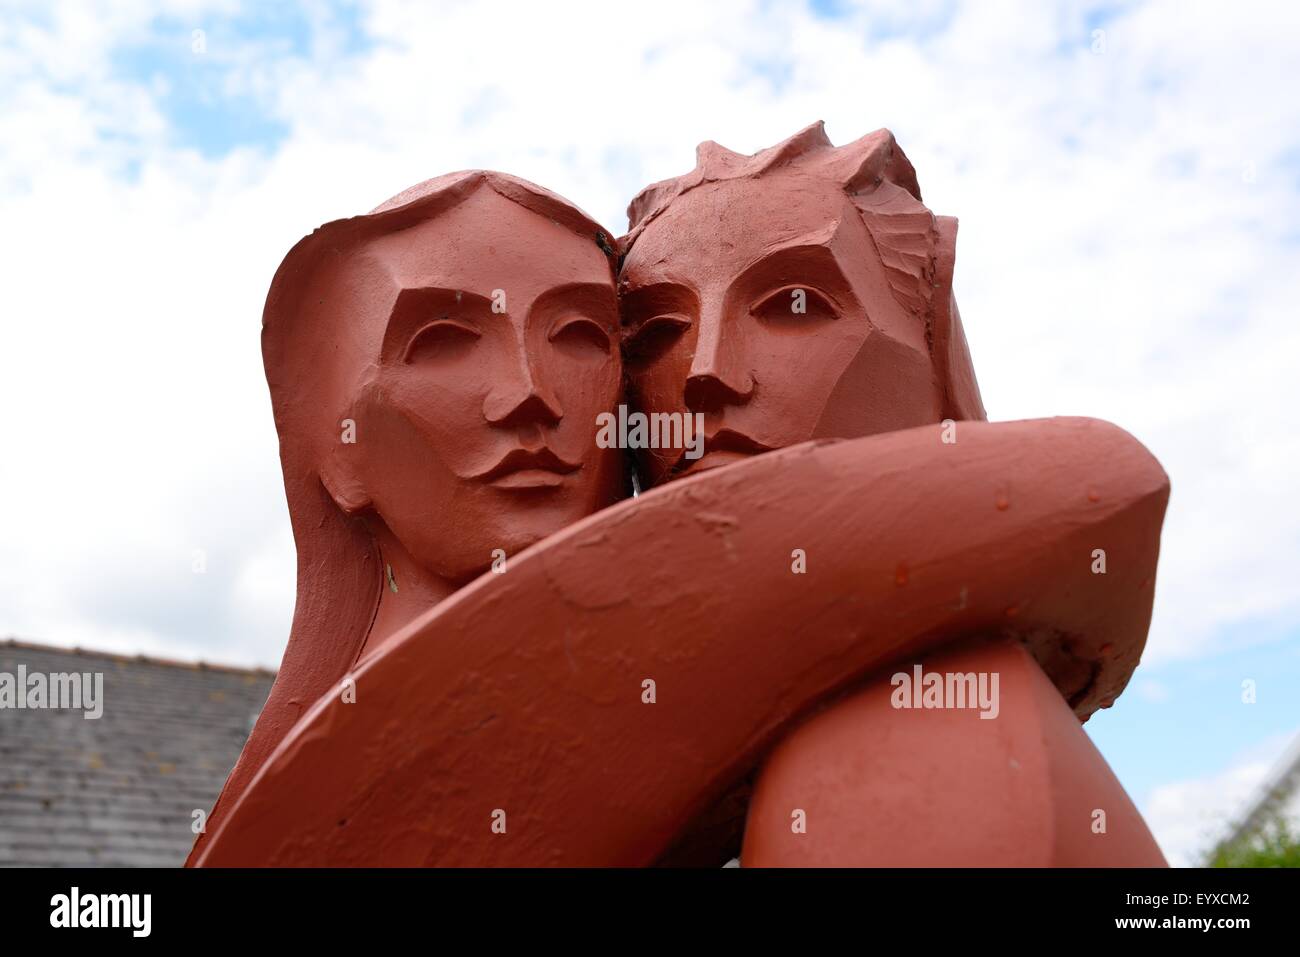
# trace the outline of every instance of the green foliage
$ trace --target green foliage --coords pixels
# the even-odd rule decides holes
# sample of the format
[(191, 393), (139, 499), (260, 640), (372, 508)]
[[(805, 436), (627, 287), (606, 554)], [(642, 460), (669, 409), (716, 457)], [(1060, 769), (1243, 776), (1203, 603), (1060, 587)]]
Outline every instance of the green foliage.
[(1300, 867), (1300, 834), (1285, 818), (1277, 817), (1253, 834), (1230, 843), (1219, 845), (1211, 854), (1208, 865), (1212, 867), (1239, 868), (1288, 867)]

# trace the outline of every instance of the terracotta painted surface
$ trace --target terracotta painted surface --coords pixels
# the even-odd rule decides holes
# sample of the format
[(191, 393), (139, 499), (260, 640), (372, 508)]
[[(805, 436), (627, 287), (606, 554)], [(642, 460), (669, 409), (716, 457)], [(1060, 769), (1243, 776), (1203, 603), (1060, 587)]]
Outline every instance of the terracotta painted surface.
[(649, 452), (641, 461), (654, 482), (727, 463), (741, 456), (821, 437), (849, 438), (951, 419), (985, 418), (951, 286), (957, 221), (935, 216), (922, 204), (914, 170), (888, 131), (879, 131), (841, 148), (832, 147), (819, 122), (769, 150), (744, 158), (713, 143), (701, 144), (695, 172), (647, 188), (628, 208), (632, 228), (619, 244), (625, 254), (620, 279), (631, 401), (650, 412), (703, 412), (707, 436), (704, 457), (692, 463), (676, 453)]
[[(749, 808), (742, 866), (1095, 866), (1166, 866), (1165, 860), (1133, 804), (1056, 689), (1021, 643), (1003, 640), (941, 649), (899, 667), (900, 679), (882, 672), (869, 686), (808, 721), (780, 743), (766, 761)], [(998, 676), (996, 717), (985, 719), (977, 707), (920, 709), (912, 680), (918, 664), (924, 675)], [(972, 683), (955, 684), (967, 704)]]
[[(355, 668), (356, 702), (326, 695), (280, 746), (241, 800), (218, 822), (199, 862), (206, 865), (647, 864), (654, 862), (810, 708), (872, 674), (965, 635), (995, 634), (1024, 642), (1079, 718), (1113, 701), (1137, 665), (1149, 621), (1160, 525), (1169, 489), (1164, 471), (1142, 446), (1116, 427), (1087, 418), (998, 423), (961, 423), (956, 444), (944, 444), (937, 425), (846, 441), (804, 444), (677, 481), (577, 523), (517, 557), (506, 575), (485, 575), (413, 623)], [(1092, 575), (1092, 551), (1107, 549), (1108, 574)], [(809, 573), (792, 574), (792, 550), (805, 549)], [(642, 701), (646, 679), (655, 681), (655, 704)], [(498, 809), (506, 814), (506, 834), (491, 830)]]
[[(888, 131), (879, 131), (842, 147), (833, 147), (819, 122), (755, 156), (741, 156), (711, 142), (700, 146), (692, 173), (648, 187), (628, 208), (632, 229), (624, 239), (620, 285), (631, 391), (636, 403), (654, 412), (701, 412), (707, 437), (703, 459), (693, 462), (677, 453), (652, 451), (642, 457), (644, 471), (661, 481), (811, 438), (864, 436), (945, 420), (985, 418), (952, 288), (957, 220), (935, 216), (923, 204), (914, 168)], [(746, 780), (701, 816), (665, 858), (670, 863), (707, 864), (721, 847), (737, 851), (751, 784)], [(758, 821), (750, 814), (745, 860), (841, 862), (856, 861), (873, 846), (833, 841), (856, 831), (846, 826), (823, 827), (819, 843), (777, 821), (773, 841), (794, 840), (805, 856), (754, 855), (747, 848), (764, 840)], [(843, 763), (857, 767), (858, 740), (836, 736), (837, 724), (829, 718), (799, 732), (797, 745), (782, 746), (777, 757), (790, 764), (790, 750), (817, 756), (813, 779), (830, 787)], [(917, 814), (891, 823), (891, 838), (903, 849), (924, 834), (946, 833), (945, 822), (956, 819), (945, 805), (937, 822)], [(849, 807), (870, 807), (878, 799), (871, 780), (845, 781), (830, 793)], [(951, 800), (983, 800), (953, 779)], [(883, 733), (912, 719), (905, 713), (871, 726)], [(941, 761), (948, 748), (932, 744), (918, 759)], [(997, 776), (1004, 763), (974, 770), (977, 777)], [(989, 847), (980, 847), (986, 864), (1001, 860)], [(1100, 771), (1124, 797), (1102, 761)], [(761, 779), (771, 793), (773, 772)], [(1021, 730), (1037, 726), (1029, 714)], [(954, 844), (951, 861), (963, 859)]]
[[(705, 142), (692, 173), (647, 187), (629, 206), (630, 232), (616, 243), (572, 203), (504, 173), (464, 172), (421, 183), (365, 216), (329, 224), (298, 244), (280, 267), (267, 301), (263, 343), (299, 557), (298, 603), (289, 647), (271, 699), (190, 860), (201, 865), (721, 864), (744, 844), (743, 864), (1163, 864), (1141, 819), (1078, 723), (1123, 691), (1145, 642), (1168, 479), (1149, 453), (1117, 427), (1085, 418), (987, 424), (952, 287), (957, 223), (924, 207), (914, 168), (887, 130), (835, 148), (818, 123), (751, 157)], [(623, 402), (646, 414), (700, 417), (705, 440), (698, 460), (681, 444), (636, 453), (645, 496), (625, 502), (625, 453), (596, 443), (597, 416)], [(1001, 677), (1001, 713), (990, 721), (967, 709), (907, 710), (891, 705), (892, 676), (916, 665)]]
[(441, 177), (408, 190), (368, 215), (326, 224), (295, 246), (276, 273), (264, 312), (263, 353), (280, 439), (287, 497), (298, 553), (297, 602), (291, 636), (273, 691), (212, 815), (218, 820), (286, 732), (363, 655), (382, 645), (396, 630), (490, 567), (496, 554), (510, 555), (623, 496), (625, 480), (622, 452), (595, 446), (596, 416), (617, 404), (622, 376), (611, 242), (601, 228), (569, 202), (513, 176), (475, 171)]

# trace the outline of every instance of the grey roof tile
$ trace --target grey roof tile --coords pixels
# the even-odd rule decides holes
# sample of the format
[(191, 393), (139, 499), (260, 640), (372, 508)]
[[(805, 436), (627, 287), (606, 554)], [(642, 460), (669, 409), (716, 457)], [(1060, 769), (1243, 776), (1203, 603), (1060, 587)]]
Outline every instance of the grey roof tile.
[(103, 673), (103, 717), (87, 721), (80, 711), (0, 708), (0, 866), (181, 866), (193, 842), (193, 810), (210, 810), (271, 688), (275, 673), (163, 661), (41, 646), (11, 641), (0, 642), (0, 673), (16, 674), (21, 664), (31, 673)]

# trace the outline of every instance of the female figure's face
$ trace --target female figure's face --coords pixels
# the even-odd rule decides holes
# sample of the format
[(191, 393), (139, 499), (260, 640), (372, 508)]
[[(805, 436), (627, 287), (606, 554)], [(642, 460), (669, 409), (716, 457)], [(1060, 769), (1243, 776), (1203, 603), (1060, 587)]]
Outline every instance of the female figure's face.
[(620, 278), (631, 398), (645, 413), (704, 413), (704, 456), (686, 460), (678, 449), (646, 461), (653, 483), (818, 437), (849, 438), (939, 421), (941, 396), (927, 347), (923, 322), (905, 313), (893, 299), (877, 250), (858, 212), (838, 186), (802, 177), (776, 175), (703, 184), (680, 196), (645, 228), (627, 255)]
[(619, 450), (596, 447), (597, 416), (617, 406), (621, 382), (616, 295), (608, 261), (593, 235), (587, 239), (483, 186), (459, 204), (415, 226), (368, 242), (351, 267), (344, 294), (370, 321), (346, 326), (362, 329), (373, 364), (363, 374), (349, 413), (356, 423), (355, 445), (341, 447), (335, 487), (351, 485), (421, 567), (447, 580), (461, 582), (490, 566), (497, 548), (509, 555), (612, 502), (620, 493), (623, 477)]

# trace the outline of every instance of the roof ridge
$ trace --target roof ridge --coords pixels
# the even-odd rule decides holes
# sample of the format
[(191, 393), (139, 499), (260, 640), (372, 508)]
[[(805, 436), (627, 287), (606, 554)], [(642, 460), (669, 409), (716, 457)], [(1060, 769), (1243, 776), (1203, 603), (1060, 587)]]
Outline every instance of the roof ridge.
[(209, 662), (202, 660), (195, 662), (150, 656), (142, 654), (132, 655), (84, 648), (80, 646), (66, 646), (50, 645), (20, 640), (11, 636), (0, 643), (0, 647), (9, 647), (37, 651), (104, 658), (123, 663), (142, 663), (182, 669), (198, 672), (208, 671), (225, 673), (274, 677), (277, 670), (258, 667), (253, 668)]

